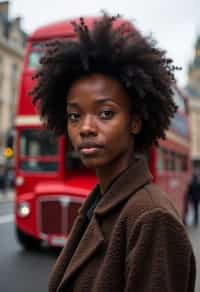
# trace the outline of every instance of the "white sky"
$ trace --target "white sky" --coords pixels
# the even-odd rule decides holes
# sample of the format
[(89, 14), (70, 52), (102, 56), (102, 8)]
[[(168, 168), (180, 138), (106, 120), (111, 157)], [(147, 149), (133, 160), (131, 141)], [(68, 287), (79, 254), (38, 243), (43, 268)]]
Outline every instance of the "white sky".
[(176, 76), (181, 86), (185, 85), (187, 80), (187, 68), (189, 61), (193, 58), (195, 40), (198, 32), (200, 33), (200, 2), (199, 0), (124, 0), (58, 0), (54, 1), (48, 0), (10, 0), (10, 17), (22, 16), (22, 23), (23, 29), (29, 33), (44, 24), (74, 16), (91, 15), (98, 14), (102, 9), (112, 14), (120, 13), (125, 17), (134, 20), (135, 25), (145, 34), (152, 32), (161, 47), (167, 50), (168, 56), (174, 59), (176, 65), (181, 66), (183, 70), (177, 73)]

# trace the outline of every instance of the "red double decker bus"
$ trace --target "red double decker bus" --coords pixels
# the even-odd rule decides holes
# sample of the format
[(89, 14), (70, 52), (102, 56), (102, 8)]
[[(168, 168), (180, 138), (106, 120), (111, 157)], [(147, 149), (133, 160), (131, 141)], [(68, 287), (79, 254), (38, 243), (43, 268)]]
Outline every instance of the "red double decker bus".
[[(77, 214), (78, 210), (88, 194), (97, 182), (95, 175), (91, 170), (85, 169), (76, 153), (70, 143), (65, 137), (56, 138), (49, 132), (43, 129), (41, 122), (31, 102), (31, 98), (28, 94), (33, 86), (32, 75), (38, 67), (40, 58), (43, 53), (43, 45), (45, 41), (56, 38), (74, 38), (74, 33), (70, 21), (64, 21), (42, 27), (37, 30), (28, 38), (20, 84), (16, 121), (16, 184), (15, 217), (16, 234), (19, 241), (25, 248), (30, 248), (38, 246), (42, 242), (52, 246), (64, 245)], [(155, 179), (170, 195), (181, 214), (183, 209), (183, 196), (190, 176), (191, 168), (190, 164), (189, 125), (186, 99), (179, 89), (174, 87), (174, 97), (180, 109), (176, 116), (173, 120), (170, 129), (167, 133), (167, 141), (161, 141), (158, 148), (153, 147), (148, 157), (150, 168)], [(85, 21), (89, 28), (93, 24), (94, 18), (86, 18)], [(116, 25), (120, 25), (119, 21)]]

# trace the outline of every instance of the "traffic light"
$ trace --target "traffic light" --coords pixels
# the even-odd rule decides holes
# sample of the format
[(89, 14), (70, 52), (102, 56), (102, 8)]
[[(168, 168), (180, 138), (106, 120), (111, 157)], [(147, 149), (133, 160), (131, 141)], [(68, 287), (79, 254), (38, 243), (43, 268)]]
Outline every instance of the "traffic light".
[(12, 158), (13, 156), (13, 152), (12, 148), (8, 147), (6, 147), (4, 151), (4, 156), (7, 158)]

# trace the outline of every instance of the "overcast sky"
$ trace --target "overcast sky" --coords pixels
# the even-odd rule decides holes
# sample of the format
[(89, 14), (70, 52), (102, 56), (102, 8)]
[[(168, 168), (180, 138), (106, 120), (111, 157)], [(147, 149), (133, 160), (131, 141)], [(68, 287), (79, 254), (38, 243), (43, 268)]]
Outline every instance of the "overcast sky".
[(182, 72), (178, 72), (176, 76), (181, 86), (185, 86), (187, 79), (187, 67), (189, 62), (192, 58), (194, 53), (194, 44), (197, 34), (200, 33), (200, 13), (200, 0), (119, 0), (58, 0), (54, 1), (46, 0), (10, 0), (10, 17), (22, 16), (22, 23), (24, 30), (30, 33), (40, 26), (44, 24), (74, 16), (91, 15), (98, 14), (101, 9), (105, 10), (112, 14), (119, 13), (128, 18), (134, 21), (135, 25), (145, 34), (152, 32), (161, 47), (167, 50), (168, 56), (173, 58), (176, 65), (184, 67)]

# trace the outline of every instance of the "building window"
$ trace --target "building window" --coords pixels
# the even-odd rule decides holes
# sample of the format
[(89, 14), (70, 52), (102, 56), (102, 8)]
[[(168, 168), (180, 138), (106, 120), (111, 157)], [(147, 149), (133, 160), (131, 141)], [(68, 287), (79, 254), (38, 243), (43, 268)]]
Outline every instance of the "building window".
[(11, 71), (11, 102), (12, 104), (15, 103), (16, 94), (18, 79), (18, 65), (16, 64), (12, 64)]
[(4, 65), (3, 62), (3, 58), (0, 54), (0, 103), (3, 96), (3, 87), (4, 73), (4, 67), (3, 69)]
[(12, 82), (16, 82), (18, 73), (18, 66), (15, 62), (13, 65), (12, 63), (11, 72), (11, 80)]

